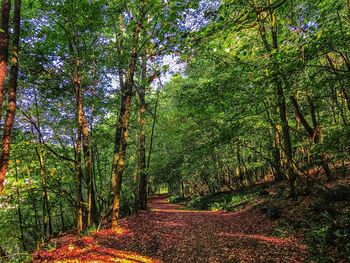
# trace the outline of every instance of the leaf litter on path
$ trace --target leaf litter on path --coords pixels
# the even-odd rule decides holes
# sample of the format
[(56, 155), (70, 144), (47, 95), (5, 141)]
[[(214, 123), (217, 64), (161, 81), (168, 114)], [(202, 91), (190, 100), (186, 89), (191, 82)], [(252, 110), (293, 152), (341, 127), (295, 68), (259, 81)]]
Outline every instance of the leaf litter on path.
[(202, 263), (207, 262), (211, 263), (240, 262), (303, 262), (307, 254), (307, 248), (295, 237), (283, 238), (272, 236), (276, 224), (255, 208), (251, 207), (233, 213), (189, 210), (185, 210), (182, 206), (168, 203), (164, 195), (150, 198), (149, 206), (150, 210), (128, 218), (122, 221), (120, 231), (102, 230), (94, 233), (88, 237), (79, 237), (72, 235), (68, 235), (56, 240), (57, 247), (51, 251), (39, 250), (33, 254), (33, 262), (114, 262), (137, 263), (156, 263), (160, 262), (179, 263)]

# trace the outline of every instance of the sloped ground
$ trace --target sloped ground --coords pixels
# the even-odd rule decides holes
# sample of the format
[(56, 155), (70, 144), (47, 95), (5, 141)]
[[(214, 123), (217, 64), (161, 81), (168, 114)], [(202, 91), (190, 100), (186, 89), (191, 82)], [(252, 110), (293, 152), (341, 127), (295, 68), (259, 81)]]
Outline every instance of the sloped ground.
[(276, 224), (269, 219), (257, 209), (249, 207), (234, 213), (185, 210), (179, 205), (169, 204), (165, 196), (159, 196), (151, 199), (149, 204), (151, 211), (143, 212), (137, 217), (130, 217), (122, 222), (122, 228), (117, 232), (106, 230), (99, 231), (88, 237), (79, 238), (72, 235), (68, 235), (56, 240), (56, 248), (50, 251), (44, 250), (36, 252), (33, 256), (34, 262), (171, 262), (194, 262), (211, 262), (303, 262), (306, 256), (307, 250), (296, 237), (282, 238), (272, 236)]

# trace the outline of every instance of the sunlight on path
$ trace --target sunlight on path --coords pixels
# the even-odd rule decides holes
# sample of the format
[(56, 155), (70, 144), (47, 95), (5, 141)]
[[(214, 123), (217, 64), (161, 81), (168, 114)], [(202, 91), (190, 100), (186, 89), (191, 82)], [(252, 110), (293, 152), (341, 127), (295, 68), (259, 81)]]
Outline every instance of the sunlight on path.
[(92, 237), (88, 237), (78, 238), (74, 236), (66, 236), (59, 240), (59, 245), (57, 249), (46, 251), (42, 250), (34, 254), (34, 262), (112, 262), (135, 263), (160, 263), (161, 261), (147, 256), (143, 256), (137, 253), (133, 252), (115, 249), (111, 247), (102, 245), (102, 246), (98, 243), (105, 238), (112, 238), (116, 240), (123, 235), (127, 235), (127, 232), (119, 233), (113, 232), (110, 230), (105, 230), (94, 233)]

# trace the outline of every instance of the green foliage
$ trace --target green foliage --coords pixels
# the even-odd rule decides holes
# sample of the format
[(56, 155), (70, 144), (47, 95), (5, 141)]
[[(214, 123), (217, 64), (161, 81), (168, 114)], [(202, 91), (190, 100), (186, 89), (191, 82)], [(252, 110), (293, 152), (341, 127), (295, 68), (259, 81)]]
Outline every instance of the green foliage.
[(252, 193), (217, 193), (219, 194), (208, 195), (210, 196), (197, 197), (193, 199), (188, 203), (187, 207), (193, 209), (207, 210), (216, 211), (227, 211), (231, 212), (240, 209), (253, 200), (256, 195)]
[(311, 251), (311, 258), (320, 262), (331, 262), (335, 259), (343, 259), (350, 260), (350, 246), (348, 241), (350, 237), (350, 224), (349, 217), (345, 214), (341, 214), (333, 215), (326, 211), (323, 212), (317, 217), (318, 221), (310, 222), (310, 229), (305, 234), (305, 242), (310, 245)]
[(170, 196), (168, 199), (170, 203), (182, 203), (188, 201), (188, 198), (182, 196), (178, 196), (174, 195), (176, 196)]
[(83, 230), (81, 233), (82, 236), (90, 236), (94, 234), (95, 231), (96, 233), (97, 229), (98, 231), (97, 226), (93, 226), (89, 227)]
[[(154, 81), (146, 86), (146, 150), (150, 163), (147, 172), (151, 193), (168, 191), (172, 195), (169, 200), (176, 203), (190, 200), (188, 206), (195, 209), (234, 211), (244, 206), (258, 196), (265, 199), (270, 193), (263, 190), (253, 193), (232, 193), (273, 177), (288, 178), (285, 142), (290, 138), (295, 171), (302, 189), (309, 171), (315, 182), (322, 179), (321, 169), (327, 164), (331, 167), (349, 162), (350, 115), (349, 96), (350, 73), (349, 50), (350, 35), (349, 8), (346, 1), (313, 0), (279, 1), (277, 6), (267, 7), (267, 0), (202, 1), (125, 1), (84, 0), (80, 1), (24, 0), (20, 56), (20, 70), (17, 119), (12, 138), (10, 167), (6, 177), (6, 187), (0, 198), (0, 246), (12, 255), (32, 249), (49, 238), (47, 232), (43, 194), (47, 191), (54, 236), (75, 227), (77, 190), (75, 159), (76, 154), (77, 124), (75, 93), (73, 82), (77, 72), (76, 61), (81, 72), (84, 109), (89, 126), (98, 219), (110, 211), (111, 191), (111, 169), (115, 139), (115, 121), (119, 113), (116, 106), (120, 104), (122, 80), (128, 72), (132, 52), (135, 24), (142, 18), (143, 23), (136, 63), (134, 90), (137, 95), (140, 86), (146, 85), (141, 75), (141, 56), (147, 54), (147, 77)], [(332, 239), (342, 255), (348, 255), (348, 221), (331, 206), (349, 200), (349, 188), (344, 187), (322, 195), (313, 210), (320, 215), (311, 225), (307, 240), (319, 247), (315, 251), (325, 250)], [(132, 100), (128, 132), (129, 137), (121, 197), (121, 215), (126, 216), (134, 212), (137, 198), (139, 155), (139, 102), (136, 95)], [(292, 97), (297, 100), (302, 115), (319, 140), (310, 135), (291, 101)], [(261, 210), (275, 220), (281, 216), (280, 206), (268, 206)], [(181, 73), (172, 75), (170, 80), (163, 84), (165, 71), (172, 72), (177, 65), (181, 68)], [(84, 217), (86, 217), (87, 179), (85, 174), (83, 180)], [(280, 199), (286, 195), (287, 187), (280, 187), (275, 195)], [(280, 110), (284, 102), (287, 109)], [(289, 136), (282, 128), (289, 129)]]
[[(290, 218), (283, 215), (279, 221), (276, 230), (276, 234), (280, 236), (290, 235), (296, 232), (304, 232), (304, 243), (309, 246), (310, 254), (310, 260), (318, 262), (336, 262), (340, 260), (344, 260), (348, 261), (350, 258), (350, 245), (348, 241), (350, 237), (349, 202), (348, 196), (349, 192), (348, 186), (341, 186), (334, 189), (332, 192), (328, 191), (323, 192), (318, 196), (314, 197), (307, 207), (302, 206), (298, 207), (298, 215)], [(270, 205), (264, 205), (264, 212), (275, 209), (284, 210), (279, 206)]]

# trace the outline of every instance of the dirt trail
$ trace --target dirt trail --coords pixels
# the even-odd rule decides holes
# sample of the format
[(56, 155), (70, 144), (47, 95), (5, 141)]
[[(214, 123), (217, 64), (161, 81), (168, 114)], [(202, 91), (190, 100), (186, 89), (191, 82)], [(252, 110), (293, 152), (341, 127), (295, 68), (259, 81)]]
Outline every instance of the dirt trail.
[(149, 205), (150, 211), (140, 213), (138, 217), (130, 217), (123, 221), (121, 230), (117, 233), (110, 230), (103, 230), (95, 233), (91, 236), (82, 238), (68, 235), (56, 240), (57, 248), (50, 251), (41, 250), (34, 254), (34, 262), (41, 262), (129, 262), (136, 263), (143, 262), (147, 263), (156, 262), (202, 263), (231, 262), (303, 262), (306, 254), (306, 248), (295, 238), (280, 238), (271, 236), (274, 228), (274, 223), (256, 209), (252, 208), (247, 208), (241, 211), (232, 213), (184, 210), (180, 205), (169, 204), (165, 196), (159, 196), (150, 199)]

